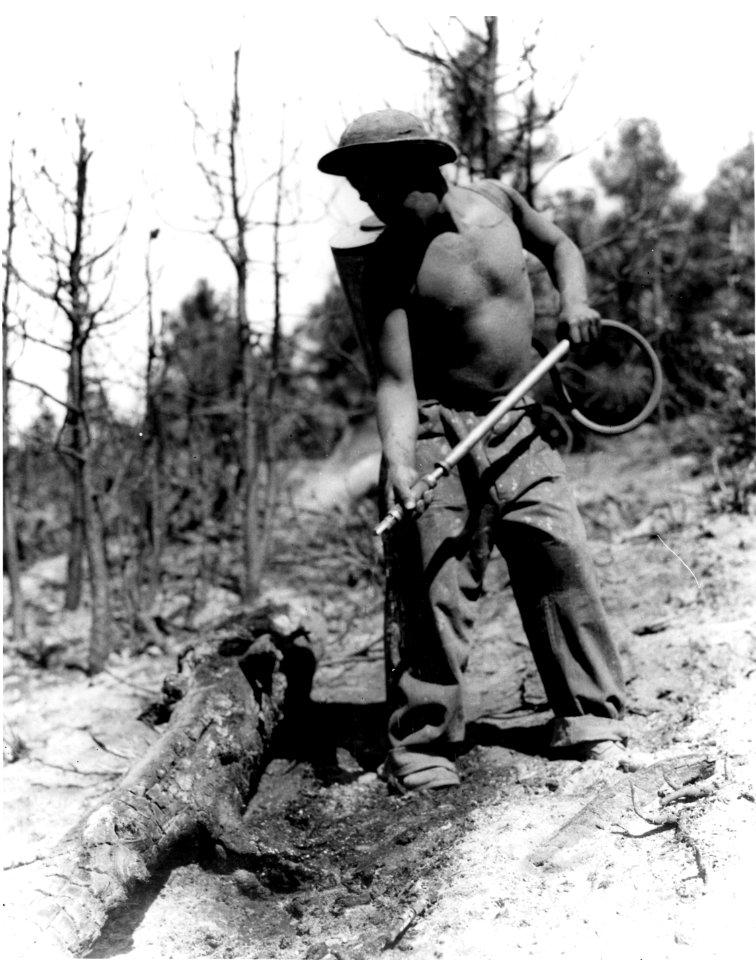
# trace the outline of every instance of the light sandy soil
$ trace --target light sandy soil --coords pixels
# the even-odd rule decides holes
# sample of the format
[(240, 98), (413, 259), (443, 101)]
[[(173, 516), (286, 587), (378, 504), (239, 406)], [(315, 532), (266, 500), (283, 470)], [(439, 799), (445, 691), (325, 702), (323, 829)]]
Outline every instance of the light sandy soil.
[[(650, 960), (749, 956), (756, 927), (752, 902), (756, 836), (756, 527), (753, 518), (707, 511), (709, 476), (695, 474), (692, 459), (673, 457), (659, 432), (644, 430), (569, 459), (569, 470), (586, 520), (607, 606), (619, 633), (629, 686), (634, 746), (649, 752), (647, 766), (633, 774), (616, 771), (601, 764), (549, 759), (547, 752), (549, 716), (499, 560), (490, 568), (471, 671), (472, 715), (460, 789), (434, 796), (389, 797), (375, 772), (382, 757), (383, 670), (380, 660), (380, 587), (366, 572), (375, 559), (360, 540), (329, 554), (322, 544), (295, 542), (295, 561), (282, 556), (271, 571), (278, 587), (305, 597), (328, 628), (308, 728), (273, 759), (245, 818), (252, 831), (281, 853), (280, 864), (227, 864), (200, 847), (184, 850), (108, 924), (90, 957), (368, 958), (399, 950), (422, 960), (515, 957)], [(136, 718), (158, 696), (162, 677), (174, 669), (175, 651), (113, 656), (105, 673), (91, 680), (72, 667), (86, 639), (86, 615), (60, 616), (61, 563), (39, 564), (25, 584), (36, 600), (37, 646), (48, 650), (51, 667), (41, 671), (6, 643), (4, 808), (5, 912), (22, 916), (33, 886), (35, 863), (84, 812), (96, 804), (159, 733)], [(708, 797), (662, 806), (662, 801), (703, 759), (714, 761)], [(34, 944), (6, 938), (4, 956), (35, 955)], [(639, 811), (651, 820), (674, 814), (675, 822), (656, 827), (633, 810), (630, 783), (635, 785)]]

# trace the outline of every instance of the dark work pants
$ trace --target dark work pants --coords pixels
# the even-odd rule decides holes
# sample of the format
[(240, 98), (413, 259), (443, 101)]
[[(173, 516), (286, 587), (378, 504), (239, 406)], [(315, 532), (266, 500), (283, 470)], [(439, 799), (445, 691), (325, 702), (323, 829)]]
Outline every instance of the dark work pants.
[[(627, 736), (623, 716), (625, 698), (621, 667), (600, 598), (583, 525), (567, 483), (563, 461), (538, 433), (538, 406), (528, 403), (506, 415), (495, 428), (436, 488), (432, 505), (401, 535), (414, 541), (419, 558), (412, 574), (406, 559), (399, 574), (402, 582), (388, 585), (402, 594), (409, 619), (391, 686), (392, 711), (389, 726), (390, 747), (435, 752), (464, 739), (464, 675), (472, 643), (475, 607), (492, 549), (496, 546), (507, 561), (514, 598), (555, 719), (552, 747), (561, 748), (596, 740), (622, 740)], [(424, 475), (477, 423), (482, 414), (453, 410), (435, 402), (421, 403), (416, 465)]]

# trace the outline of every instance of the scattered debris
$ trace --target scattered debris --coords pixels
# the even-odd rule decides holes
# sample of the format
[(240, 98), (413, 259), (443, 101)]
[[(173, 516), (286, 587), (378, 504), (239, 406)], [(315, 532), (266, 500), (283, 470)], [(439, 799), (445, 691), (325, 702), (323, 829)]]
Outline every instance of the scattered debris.
[(703, 883), (707, 883), (708, 873), (700, 846), (691, 833), (689, 820), (681, 810), (663, 812), (663, 808), (669, 808), (673, 804), (693, 801), (712, 796), (717, 790), (720, 784), (714, 779), (715, 761), (705, 760), (698, 769), (689, 773), (680, 786), (675, 786), (671, 780), (667, 771), (662, 768), (662, 774), (666, 783), (674, 789), (669, 793), (660, 792), (659, 812), (655, 814), (642, 811), (639, 805), (636, 787), (633, 781), (629, 782), (633, 809), (636, 815), (650, 825), (662, 828), (674, 828), (676, 839), (687, 846), (693, 854), (697, 866), (698, 874)]
[(412, 926), (427, 910), (431, 904), (432, 900), (422, 881), (418, 881), (412, 885), (407, 895), (412, 898), (390, 930), (385, 940), (384, 949), (387, 950), (396, 947)]

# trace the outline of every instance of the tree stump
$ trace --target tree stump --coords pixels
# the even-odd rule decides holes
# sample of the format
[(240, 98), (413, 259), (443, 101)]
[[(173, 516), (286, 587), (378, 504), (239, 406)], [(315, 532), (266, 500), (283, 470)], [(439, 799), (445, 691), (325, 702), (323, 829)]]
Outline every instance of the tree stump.
[(81, 955), (95, 942), (110, 912), (127, 899), (137, 883), (145, 881), (177, 845), (202, 835), (224, 850), (253, 855), (259, 849), (242, 822), (242, 815), (269, 758), (272, 739), (283, 718), (308, 701), (316, 661), (307, 629), (287, 607), (270, 607), (238, 613), (203, 635), (198, 643), (181, 656), (178, 675), (165, 678), (162, 703), (155, 706), (154, 717), (168, 722), (164, 733), (96, 809), (84, 817), (40, 865), (34, 903), (26, 908), (22, 925), (35, 947)]

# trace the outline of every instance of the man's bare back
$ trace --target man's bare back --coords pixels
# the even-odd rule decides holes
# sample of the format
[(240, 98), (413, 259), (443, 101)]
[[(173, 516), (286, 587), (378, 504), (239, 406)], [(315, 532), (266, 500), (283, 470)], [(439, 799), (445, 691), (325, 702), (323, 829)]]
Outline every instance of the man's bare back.
[(534, 309), (521, 238), (511, 216), (486, 197), (467, 188), (451, 187), (441, 202), (446, 227), (428, 245), (406, 308), (416, 386), (419, 398), (437, 399), (450, 405), (479, 406), (513, 387), (532, 365), (531, 343), (534, 319)]

